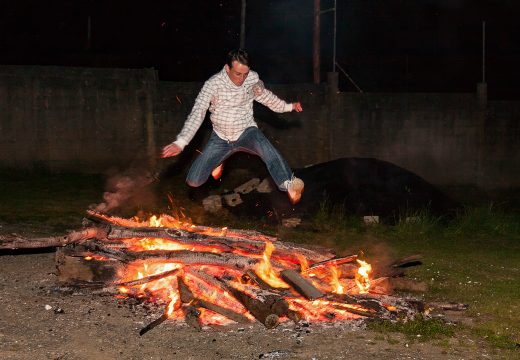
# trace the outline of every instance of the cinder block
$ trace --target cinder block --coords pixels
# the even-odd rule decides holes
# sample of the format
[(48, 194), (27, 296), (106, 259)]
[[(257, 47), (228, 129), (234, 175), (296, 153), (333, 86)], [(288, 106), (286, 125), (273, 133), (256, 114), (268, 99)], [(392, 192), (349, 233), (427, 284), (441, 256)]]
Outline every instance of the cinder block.
[(273, 191), (274, 190), (272, 187), (268, 178), (266, 178), (256, 187), (257, 192), (262, 193), (269, 193)]
[(260, 179), (256, 178), (254, 178), (235, 188), (234, 191), (241, 194), (246, 194), (252, 191), (257, 188), (260, 183)]
[(368, 216), (363, 216), (363, 222), (368, 225), (377, 224), (379, 223), (379, 216), (373, 215), (366, 215)]
[(206, 211), (214, 213), (219, 211), (222, 207), (222, 201), (221, 196), (217, 195), (212, 195), (203, 199), (202, 203), (205, 210)]
[(233, 207), (238, 205), (242, 203), (243, 202), (240, 196), (240, 194), (236, 193), (230, 193), (232, 194), (223, 195), (223, 197), (227, 205)]

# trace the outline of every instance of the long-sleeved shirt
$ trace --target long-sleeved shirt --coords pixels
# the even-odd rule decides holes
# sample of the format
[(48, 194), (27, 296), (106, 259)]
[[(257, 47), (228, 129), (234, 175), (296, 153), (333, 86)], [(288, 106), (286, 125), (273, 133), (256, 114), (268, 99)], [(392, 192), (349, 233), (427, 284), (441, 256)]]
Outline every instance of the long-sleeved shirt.
[[(242, 85), (238, 86), (231, 81), (224, 67), (221, 71), (207, 80), (197, 97), (193, 108), (175, 142), (182, 149), (190, 142), (203, 122), (207, 109), (211, 113), (210, 117), (215, 133), (225, 141), (236, 141), (246, 128), (253, 126), (258, 127), (253, 116), (253, 101), (255, 100), (278, 113), (293, 111), (293, 104), (287, 103), (262, 86), (257, 73), (250, 70), (248, 75)], [(261, 90), (260, 96), (254, 93), (253, 88), (256, 84)]]

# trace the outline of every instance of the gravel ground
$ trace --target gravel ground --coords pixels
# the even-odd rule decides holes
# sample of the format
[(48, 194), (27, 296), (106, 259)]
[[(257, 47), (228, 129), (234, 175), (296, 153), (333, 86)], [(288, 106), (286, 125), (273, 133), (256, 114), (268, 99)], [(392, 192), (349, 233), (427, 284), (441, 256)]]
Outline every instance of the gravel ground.
[[(367, 330), (358, 324), (339, 324), (331, 325), (286, 323), (270, 331), (258, 324), (205, 328), (200, 332), (185, 325), (167, 321), (140, 337), (139, 330), (156, 318), (158, 313), (152, 309), (110, 296), (87, 294), (81, 295), (56, 291), (54, 252), (16, 253), (3, 251), (0, 256), (0, 359), (240, 359), (490, 359), (506, 358), (498, 350), (492, 349), (460, 332), (454, 338), (427, 342), (413, 341), (401, 334), (391, 333), (383, 334)], [(13, 232), (9, 226), (0, 224), (0, 235)]]

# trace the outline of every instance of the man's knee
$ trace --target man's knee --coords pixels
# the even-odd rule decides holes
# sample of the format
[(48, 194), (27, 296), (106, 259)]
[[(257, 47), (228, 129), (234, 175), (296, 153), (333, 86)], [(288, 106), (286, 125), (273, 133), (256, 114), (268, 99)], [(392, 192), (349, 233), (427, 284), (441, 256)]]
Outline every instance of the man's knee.
[(188, 177), (186, 180), (186, 182), (188, 186), (196, 188), (201, 186), (205, 183), (205, 179), (204, 181), (200, 179), (196, 178)]

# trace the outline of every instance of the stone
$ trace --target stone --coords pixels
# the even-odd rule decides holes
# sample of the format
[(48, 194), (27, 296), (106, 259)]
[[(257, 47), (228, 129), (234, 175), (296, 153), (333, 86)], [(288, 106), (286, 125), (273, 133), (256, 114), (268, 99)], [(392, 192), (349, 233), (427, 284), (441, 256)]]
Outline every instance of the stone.
[(220, 195), (211, 195), (203, 199), (202, 203), (205, 210), (206, 211), (214, 213), (219, 211), (222, 207), (222, 199)]

